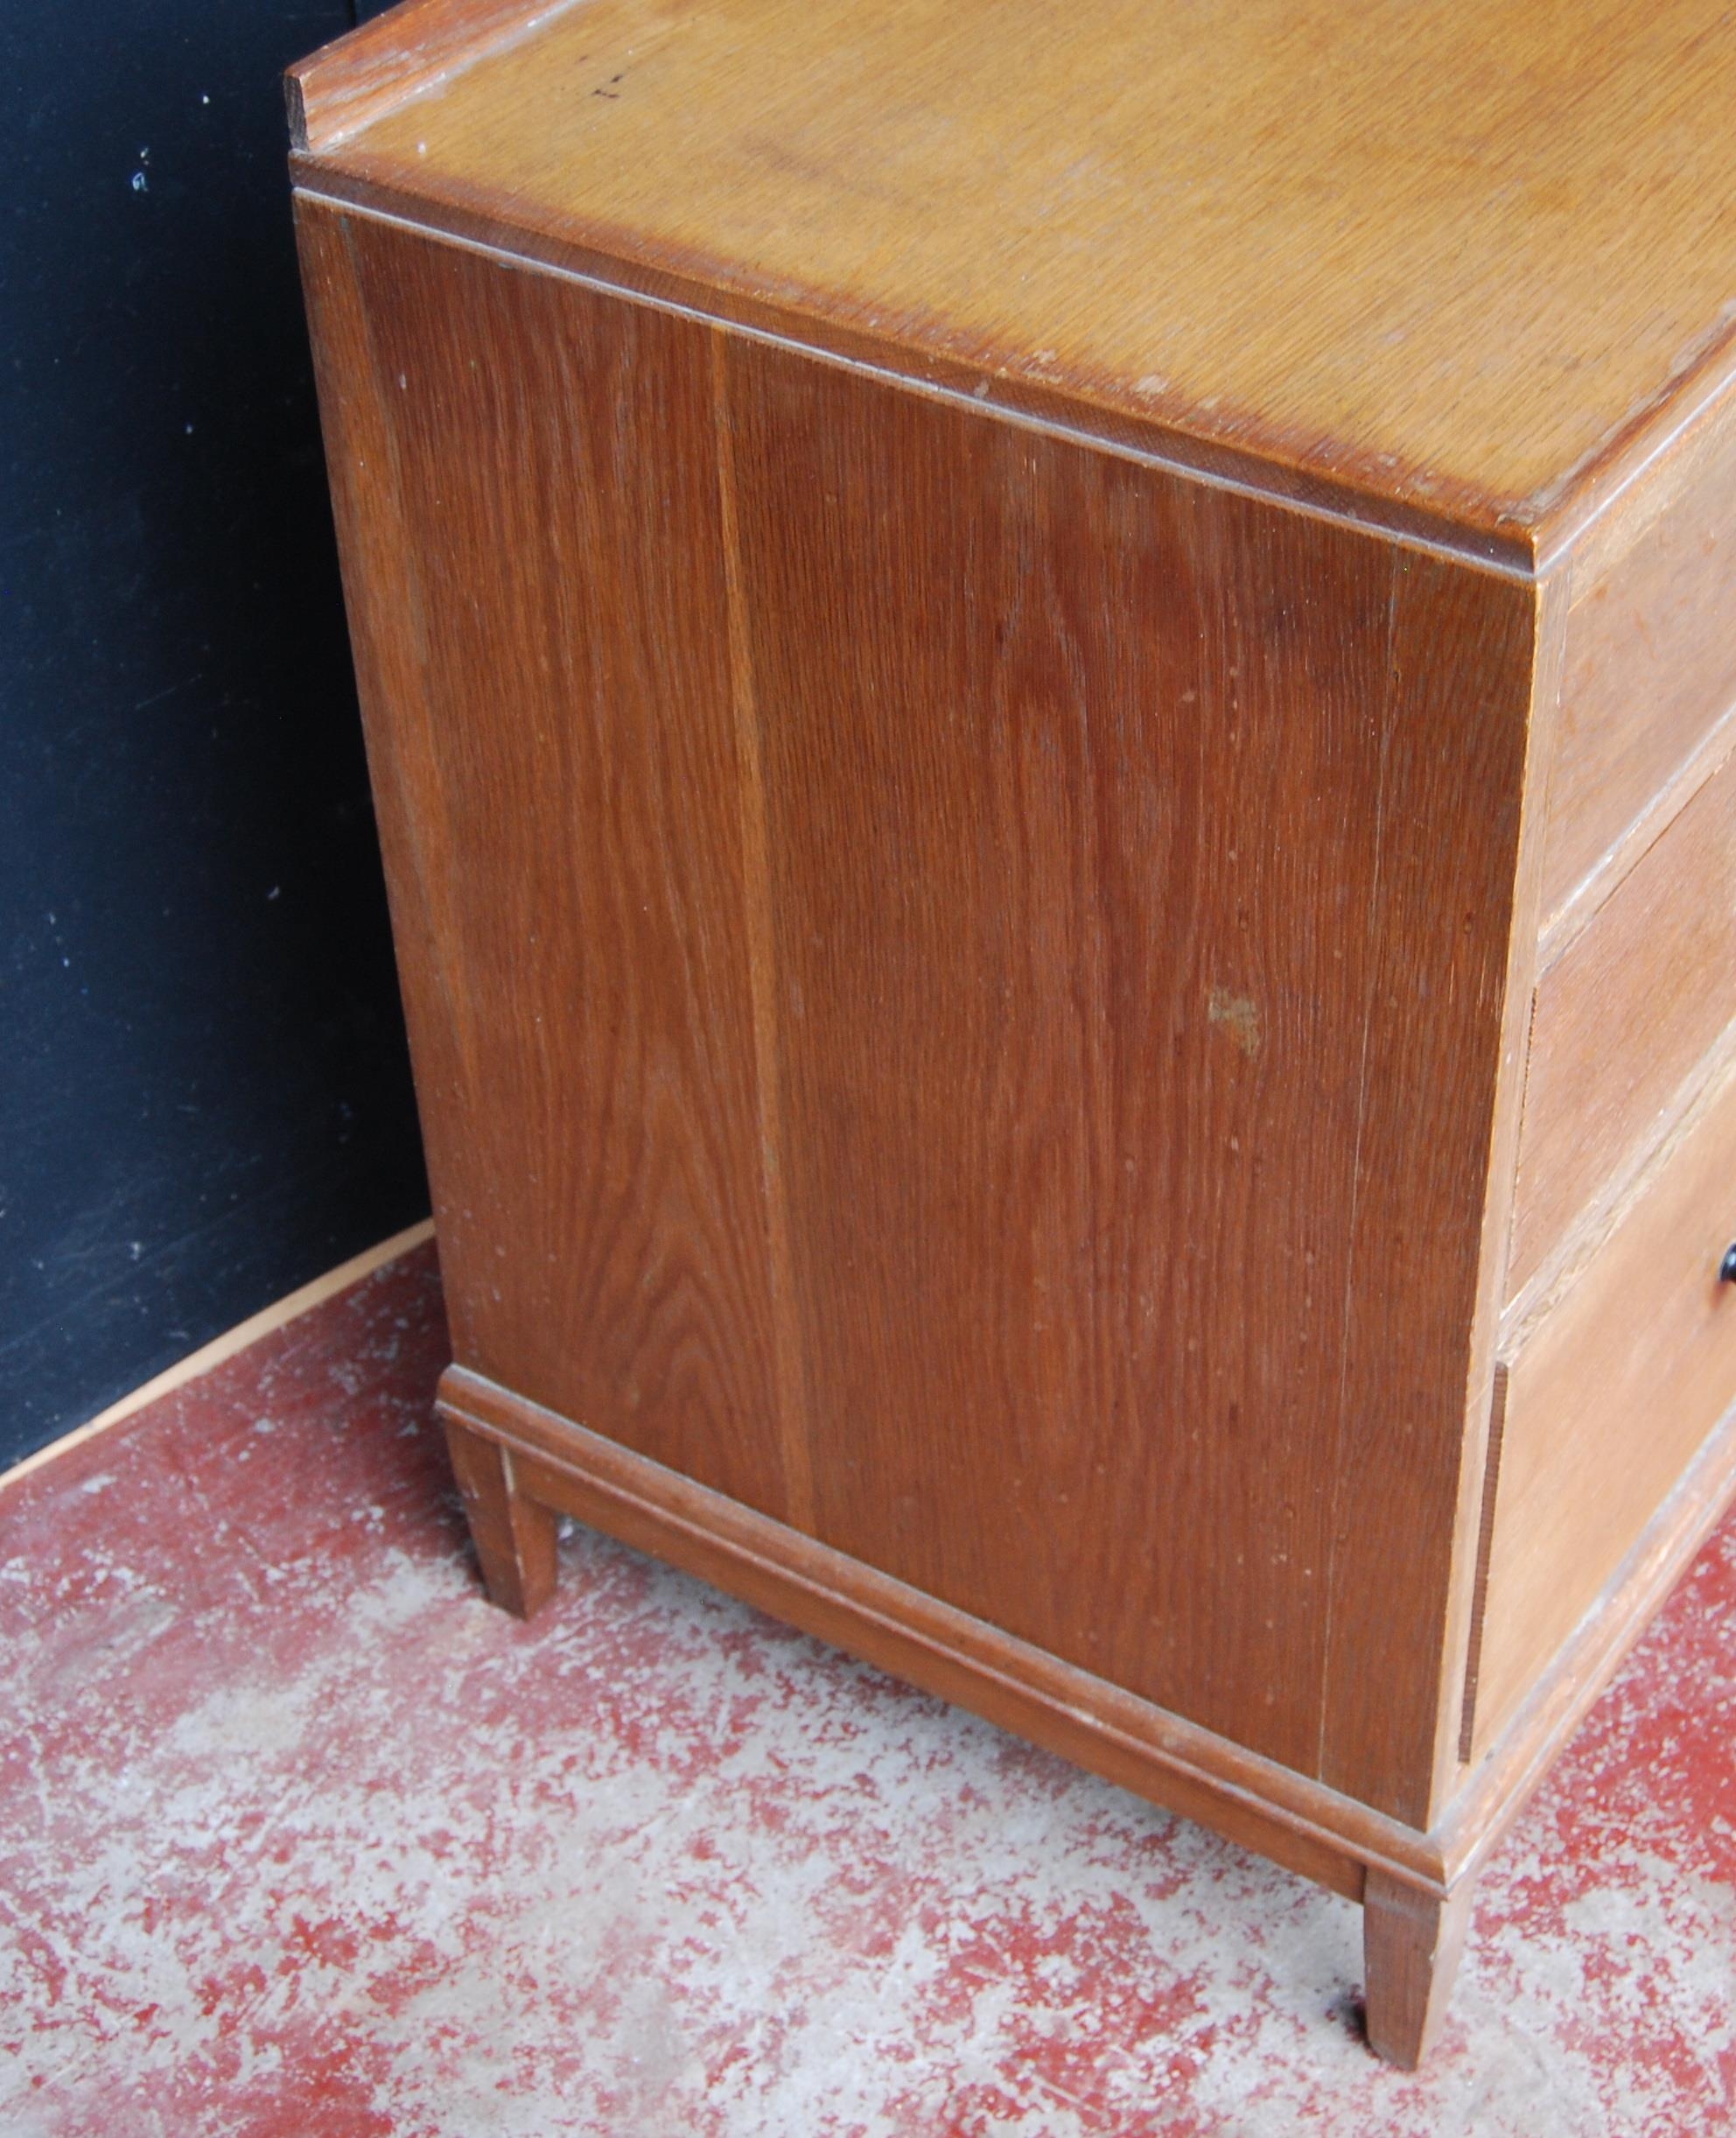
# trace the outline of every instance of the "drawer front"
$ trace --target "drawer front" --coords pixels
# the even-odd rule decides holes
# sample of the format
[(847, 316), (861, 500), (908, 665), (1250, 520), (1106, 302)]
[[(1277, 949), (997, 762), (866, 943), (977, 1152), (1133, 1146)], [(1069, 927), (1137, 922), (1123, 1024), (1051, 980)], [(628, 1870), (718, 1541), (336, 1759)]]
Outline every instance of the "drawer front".
[(1736, 1009), (1736, 763), (1726, 763), (1694, 796), (1538, 985), (1528, 1070), (1508, 1282), (1508, 1297), (1516, 1296), (1606, 1183), (1620, 1176), (1667, 1126), (1685, 1083), (1718, 1040)]
[(1725, 1076), (1650, 1171), (1632, 1203), (1567, 1294), (1529, 1335), (1510, 1363), (1493, 1514), (1473, 1744), (1480, 1752), (1496, 1734), (1609, 1580), (1736, 1395), (1736, 1284), (1718, 1280), (1719, 1262), (1736, 1234), (1736, 1070)]
[(1703, 466), (1691, 481), (1644, 533), (1575, 599), (1569, 617), (1560, 722), (1550, 783), (1544, 914), (1552, 918), (1699, 747), (1736, 697), (1736, 413), (1726, 413), (1703, 449)]

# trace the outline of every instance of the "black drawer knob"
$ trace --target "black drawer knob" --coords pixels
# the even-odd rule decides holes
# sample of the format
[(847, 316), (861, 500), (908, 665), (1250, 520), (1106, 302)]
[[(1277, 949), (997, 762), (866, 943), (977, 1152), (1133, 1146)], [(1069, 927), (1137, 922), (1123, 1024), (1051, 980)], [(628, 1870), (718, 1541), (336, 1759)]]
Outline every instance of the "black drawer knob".
[(1721, 1282), (1736, 1282), (1736, 1243), (1732, 1243), (1726, 1251), (1718, 1267), (1718, 1278)]

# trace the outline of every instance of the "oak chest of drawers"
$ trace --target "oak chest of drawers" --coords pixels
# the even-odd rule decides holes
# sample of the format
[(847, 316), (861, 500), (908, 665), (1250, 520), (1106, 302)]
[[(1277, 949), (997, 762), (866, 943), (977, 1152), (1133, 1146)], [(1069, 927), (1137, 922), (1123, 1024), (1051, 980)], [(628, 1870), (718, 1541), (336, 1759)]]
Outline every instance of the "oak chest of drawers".
[(490, 1590), (527, 1612), (550, 1590), (557, 1510), (662, 1554), (1363, 1901), (1373, 2043), (1414, 2062), (1442, 2004), (1476, 1866), (1721, 1507), (1736, 1476), (1736, 1299), (1720, 1274), (1736, 1221), (1736, 35), (1714, 6), (1416, 10), (956, 0), (414, 0), (295, 71), (297, 213), (355, 646), (457, 1354), (441, 1403)]

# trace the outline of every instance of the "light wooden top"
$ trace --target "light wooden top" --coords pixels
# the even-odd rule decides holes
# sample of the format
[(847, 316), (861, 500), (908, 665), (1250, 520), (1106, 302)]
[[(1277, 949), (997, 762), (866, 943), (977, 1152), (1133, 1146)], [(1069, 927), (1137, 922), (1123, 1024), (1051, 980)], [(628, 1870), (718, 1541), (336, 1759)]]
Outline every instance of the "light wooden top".
[[(998, 396), (1080, 403), (1126, 425), (1213, 444), (1327, 487), (1382, 498), (1529, 555), (1719, 369), (1736, 326), (1736, 25), (1721, 0), (1453, 0), (1452, 6), (1334, 0), (589, 0), (517, 21), (504, 0), (422, 0), (364, 31), (341, 98), (329, 62), (302, 71), (312, 153), (300, 176), (454, 224), (650, 270), (806, 337), (877, 350), (904, 369), (957, 366)], [(416, 50), (464, 38), (494, 47), (416, 88)], [(385, 66), (400, 101), (370, 120), (357, 74)]]

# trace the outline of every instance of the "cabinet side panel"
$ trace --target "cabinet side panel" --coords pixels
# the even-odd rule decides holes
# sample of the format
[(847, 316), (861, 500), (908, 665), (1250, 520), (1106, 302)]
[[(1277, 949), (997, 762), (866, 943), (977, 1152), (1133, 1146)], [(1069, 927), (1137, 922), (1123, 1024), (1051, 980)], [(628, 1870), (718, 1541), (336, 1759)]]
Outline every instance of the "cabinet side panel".
[[(775, 924), (781, 1125), (796, 1294), (804, 1327), (818, 1534), (826, 1541), (1228, 1736), (1404, 1818), (1419, 1819), (1430, 1792), (1500, 1020), (1528, 686), (1530, 597), (1494, 579), (1425, 564), (1382, 542), (738, 342), (725, 355), (745, 610), (763, 747)], [(1442, 663), (1465, 661), (1493, 623), (1500, 676), (1474, 683), (1468, 768), (1455, 692), (1419, 677), (1433, 627)]]
[(457, 1357), (478, 1370), (765, 1511), (788, 1518), (757, 1082), (743, 824), (729, 658), (707, 333), (691, 324), (301, 200), (298, 214), (353, 630)]
[[(1372, 898), (1362, 1073), (1365, 1090), (1354, 1188), (1355, 1223), (1341, 1370), (1347, 1398), (1335, 1455), (1328, 1681), (1321, 1708), (1320, 1779), (1427, 1826), (1441, 1766), (1454, 1752), (1464, 1644), (1456, 1618), (1458, 1560), (1475, 1561), (1475, 1497), (1487, 1434), (1494, 1321), (1508, 1212), (1529, 959), (1509, 957), (1539, 625), (1533, 589), (1428, 558), (1402, 560), (1394, 602), (1390, 717), (1381, 773), (1380, 874)], [(1434, 1745), (1437, 1775), (1418, 1783), (1415, 1763), (1424, 1743)]]

